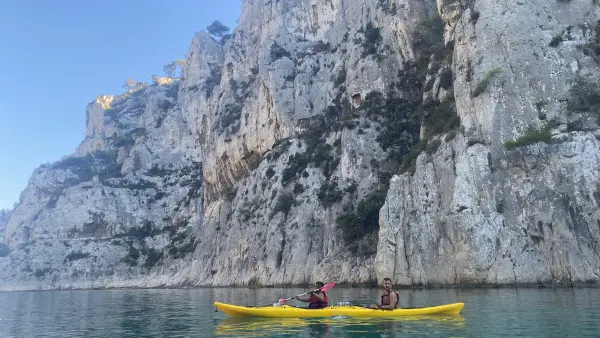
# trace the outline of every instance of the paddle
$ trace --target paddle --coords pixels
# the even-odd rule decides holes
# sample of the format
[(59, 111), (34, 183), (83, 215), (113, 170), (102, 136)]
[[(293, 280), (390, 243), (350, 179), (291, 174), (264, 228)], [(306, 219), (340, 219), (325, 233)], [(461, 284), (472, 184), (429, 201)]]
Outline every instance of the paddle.
[(296, 295), (296, 296), (284, 299), (280, 299), (278, 303), (281, 304), (283, 304), (290, 300), (300, 296), (306, 295), (310, 293), (318, 291), (323, 291), (321, 292), (327, 291), (331, 289), (335, 286), (335, 282), (331, 282), (327, 284), (326, 283), (323, 287), (310, 291), (306, 292), (302, 294)]

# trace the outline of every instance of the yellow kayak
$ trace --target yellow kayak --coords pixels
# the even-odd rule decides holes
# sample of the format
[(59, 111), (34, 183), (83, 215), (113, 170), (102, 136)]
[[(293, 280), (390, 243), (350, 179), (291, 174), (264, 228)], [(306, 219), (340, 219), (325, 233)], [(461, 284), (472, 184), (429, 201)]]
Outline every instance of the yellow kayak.
[(273, 306), (249, 307), (216, 302), (214, 304), (217, 309), (226, 314), (233, 317), (253, 317), (276, 318), (302, 318), (343, 316), (354, 317), (392, 317), (415, 316), (442, 314), (458, 314), (464, 306), (464, 303), (456, 303), (430, 307), (418, 308), (399, 308), (392, 310), (382, 310), (350, 305), (344, 306), (331, 306), (320, 309), (310, 309), (291, 306), (287, 305)]

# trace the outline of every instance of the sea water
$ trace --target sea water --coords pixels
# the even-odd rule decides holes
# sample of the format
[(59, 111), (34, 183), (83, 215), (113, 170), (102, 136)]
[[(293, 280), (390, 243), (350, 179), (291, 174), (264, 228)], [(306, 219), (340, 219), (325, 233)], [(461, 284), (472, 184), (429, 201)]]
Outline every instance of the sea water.
[[(295, 288), (208, 288), (204, 289), (94, 290), (0, 293), (0, 337), (243, 337), (247, 336), (260, 337), (600, 337), (600, 288), (532, 288), (399, 290), (401, 307), (419, 307), (458, 302), (466, 303), (459, 316), (432, 316), (413, 318), (379, 319), (331, 318), (307, 319), (235, 319), (215, 310), (213, 302), (218, 301), (243, 305), (271, 305), (281, 299), (300, 294), (307, 290)], [(328, 292), (331, 304), (371, 305), (377, 301), (380, 290), (373, 288), (336, 288)], [(303, 306), (307, 304), (291, 300), (287, 304)]]

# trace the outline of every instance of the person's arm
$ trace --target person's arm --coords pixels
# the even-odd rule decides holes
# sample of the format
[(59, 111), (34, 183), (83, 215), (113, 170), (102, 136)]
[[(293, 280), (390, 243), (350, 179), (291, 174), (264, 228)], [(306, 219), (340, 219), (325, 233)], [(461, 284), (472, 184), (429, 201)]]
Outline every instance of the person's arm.
[(324, 295), (322, 292), (313, 292), (312, 294), (316, 296), (320, 301), (324, 301), (325, 300)]
[(303, 302), (310, 302), (310, 294), (308, 295), (300, 296), (296, 296), (295, 299), (296, 299)]
[(296, 297), (296, 299), (297, 299), (304, 302), (310, 302), (310, 299), (311, 295), (315, 295), (320, 301), (324, 301), (324, 297), (323, 293), (319, 292), (312, 292), (307, 295)]

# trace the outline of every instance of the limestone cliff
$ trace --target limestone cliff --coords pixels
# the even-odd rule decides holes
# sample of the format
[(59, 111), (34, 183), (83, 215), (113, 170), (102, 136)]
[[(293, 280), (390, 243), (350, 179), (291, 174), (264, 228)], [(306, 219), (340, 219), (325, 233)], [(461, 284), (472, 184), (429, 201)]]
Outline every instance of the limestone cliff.
[(600, 7), (596, 1), (513, 1), (501, 2), (478, 0), (465, 5), (458, 1), (438, 1), (446, 26), (446, 39), (454, 42), (453, 72), (456, 107), (464, 132), (452, 139), (445, 137), (436, 152), (419, 155), (414, 175), (394, 176), (381, 216), (381, 226), (376, 266), (379, 276), (391, 274), (401, 284), (574, 284), (599, 281), (600, 277), (600, 178), (598, 170), (600, 162), (600, 147), (598, 123), (598, 71), (600, 31)]
[[(0, 258), (2, 289), (14, 289), (101, 287), (108, 285), (131, 285), (131, 280), (141, 281), (148, 286), (167, 285), (156, 276), (175, 274), (200, 241), (196, 233), (202, 222), (202, 165), (194, 150), (193, 141), (177, 106), (178, 82), (168, 85), (145, 86), (120, 96), (102, 96), (87, 106), (87, 136), (74, 154), (51, 164), (45, 164), (35, 170), (24, 192), (6, 227), (4, 241), (11, 253)], [(153, 278), (146, 278), (150, 270), (155, 272)]]
[(352, 283), (371, 283), (389, 274), (402, 284), (458, 284), (598, 281), (598, 272), (598, 149), (597, 112), (600, 8), (594, 0), (505, 2), (434, 0), (244, 0), (239, 25), (231, 36), (219, 40), (202, 31), (195, 35), (187, 53), (181, 79), (156, 81), (154, 85), (141, 85), (120, 96), (102, 96), (88, 106), (86, 137), (74, 155), (36, 169), (6, 227), (3, 240), (7, 252), (0, 260), (0, 289), (141, 286), (301, 284), (318, 279)]

